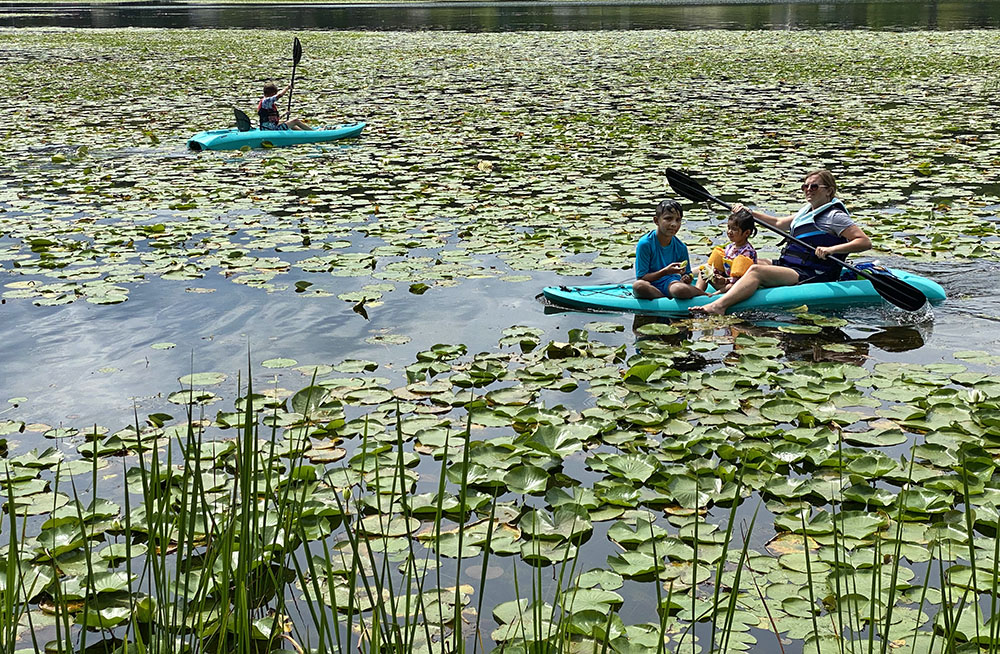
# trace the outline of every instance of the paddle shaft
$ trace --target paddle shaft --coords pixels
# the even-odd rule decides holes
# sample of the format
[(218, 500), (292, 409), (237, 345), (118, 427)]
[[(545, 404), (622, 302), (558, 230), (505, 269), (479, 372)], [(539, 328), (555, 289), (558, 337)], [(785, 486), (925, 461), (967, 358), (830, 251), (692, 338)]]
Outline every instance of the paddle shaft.
[[(784, 231), (756, 217), (750, 212), (754, 222), (779, 235), (788, 240), (796, 243), (810, 250), (814, 250), (815, 246)], [(873, 276), (861, 270), (842, 259), (828, 254), (826, 258), (842, 266), (871, 281)], [(719, 204), (732, 212), (732, 206), (724, 201), (712, 195), (706, 191), (705, 197)]]
[[(926, 303), (927, 299), (923, 292), (910, 284), (892, 276), (875, 275), (860, 269), (837, 257), (827, 256), (828, 259), (839, 265), (852, 271), (860, 277), (868, 280), (879, 295), (891, 303), (907, 311), (916, 311)], [(710, 194), (703, 186), (686, 174), (675, 169), (668, 168), (666, 172), (668, 181), (673, 189), (686, 198), (696, 202), (713, 201), (732, 211), (732, 206)], [(750, 214), (754, 222), (812, 252), (814, 246)]]
[(301, 58), (302, 52), (301, 45), (297, 36), (294, 40), (293, 49), (293, 69), (289, 89), (285, 120), (289, 120), (291, 116), (291, 108), (292, 96), (294, 88), (295, 75), (298, 62)]

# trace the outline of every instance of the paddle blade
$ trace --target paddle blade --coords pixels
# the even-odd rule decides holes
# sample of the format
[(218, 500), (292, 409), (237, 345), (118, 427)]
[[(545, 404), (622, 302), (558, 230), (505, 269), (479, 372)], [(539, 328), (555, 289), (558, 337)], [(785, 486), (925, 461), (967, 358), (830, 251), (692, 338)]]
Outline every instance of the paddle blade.
[(689, 200), (696, 202), (703, 202), (710, 201), (718, 203), (727, 208), (731, 206), (711, 195), (702, 185), (685, 173), (676, 169), (671, 168), (667, 168), (665, 172), (668, 183), (674, 191)]
[(299, 39), (295, 36), (293, 46), (293, 65), (297, 65), (300, 61), (302, 56), (302, 47)]
[(871, 282), (875, 290), (888, 302), (906, 311), (916, 311), (922, 308), (928, 300), (922, 291), (910, 284), (896, 277), (885, 275), (873, 274), (851, 267), (866, 279)]

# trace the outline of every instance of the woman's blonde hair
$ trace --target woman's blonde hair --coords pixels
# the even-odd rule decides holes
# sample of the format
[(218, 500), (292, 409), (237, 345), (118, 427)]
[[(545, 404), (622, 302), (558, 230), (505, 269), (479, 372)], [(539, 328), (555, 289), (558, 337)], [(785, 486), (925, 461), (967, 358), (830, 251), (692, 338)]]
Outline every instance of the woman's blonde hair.
[(837, 190), (837, 185), (832, 172), (827, 169), (820, 169), (809, 172), (803, 177), (803, 182), (813, 176), (818, 176), (822, 184), (830, 188), (832, 196), (836, 196)]

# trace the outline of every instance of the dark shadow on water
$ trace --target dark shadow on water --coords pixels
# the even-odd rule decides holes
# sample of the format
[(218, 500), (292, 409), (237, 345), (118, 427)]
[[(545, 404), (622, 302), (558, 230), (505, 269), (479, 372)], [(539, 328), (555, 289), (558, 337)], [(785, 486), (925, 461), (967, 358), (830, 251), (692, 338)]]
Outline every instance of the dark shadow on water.
[(993, 0), (985, 2), (798, 2), (765, 4), (751, 3), (678, 5), (649, 3), (621, 4), (566, 2), (453, 3), (325, 5), (250, 4), (246, 5), (196, 5), (135, 3), (124, 5), (0, 5), (0, 27), (33, 27), (118, 28), (126, 27), (399, 31), (440, 30), (471, 32), (676, 29), (785, 30), (818, 29), (929, 30), (1000, 29), (1000, 2)]

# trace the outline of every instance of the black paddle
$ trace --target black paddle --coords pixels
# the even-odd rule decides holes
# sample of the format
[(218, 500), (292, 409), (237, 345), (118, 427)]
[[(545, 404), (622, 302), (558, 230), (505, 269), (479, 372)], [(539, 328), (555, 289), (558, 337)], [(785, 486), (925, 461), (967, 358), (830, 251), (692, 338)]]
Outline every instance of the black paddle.
[(302, 56), (302, 47), (299, 39), (295, 36), (293, 46), (293, 68), (291, 80), (289, 87), (288, 100), (286, 114), (286, 120), (289, 120), (291, 116), (291, 107), (292, 95), (294, 88), (294, 84), (296, 68)]
[[(827, 255), (828, 259), (870, 281), (878, 294), (894, 305), (908, 311), (916, 311), (926, 304), (926, 296), (917, 288), (895, 277), (875, 274), (862, 270), (839, 258)], [(695, 202), (712, 201), (732, 211), (731, 205), (712, 195), (700, 184), (685, 173), (675, 169), (667, 168), (666, 175), (668, 182), (673, 190), (685, 198)], [(778, 228), (754, 217), (754, 222), (785, 238), (811, 250), (815, 249), (810, 244), (789, 234)]]

